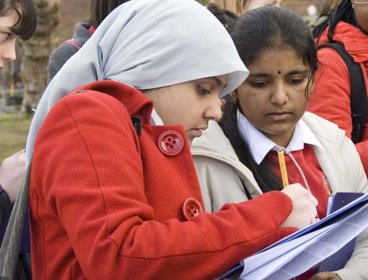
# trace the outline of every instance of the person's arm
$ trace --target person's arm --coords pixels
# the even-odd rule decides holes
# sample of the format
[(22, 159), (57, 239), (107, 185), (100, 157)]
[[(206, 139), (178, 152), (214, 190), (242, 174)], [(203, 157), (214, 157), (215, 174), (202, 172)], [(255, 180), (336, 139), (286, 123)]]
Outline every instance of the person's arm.
[(14, 203), (16, 198), (25, 176), (26, 172), (26, 167), (25, 154), (24, 150), (22, 150), (3, 160), (0, 166), (0, 183), (2, 187), (5, 191), (8, 196), (12, 205)]
[[(125, 113), (118, 112), (114, 104), (105, 105), (84, 94), (68, 96), (58, 103), (50, 113), (38, 137), (33, 160), (31, 189), (30, 193), (32, 228), (37, 228), (40, 210), (37, 206), (40, 202), (50, 208), (53, 217), (57, 217), (66, 233), (85, 276), (90, 279), (101, 279), (108, 275), (119, 275), (121, 279), (134, 275), (138, 279), (168, 279), (172, 276), (176, 279), (207, 279), (220, 274), (238, 261), (294, 231), (293, 228), (279, 228), (293, 210), (292, 201), (289, 196), (279, 192), (268, 193), (247, 203), (225, 205), (219, 213), (213, 214), (204, 213), (188, 222), (182, 222), (177, 219), (172, 219), (160, 222), (154, 219), (154, 210), (147, 200), (144, 181), (142, 161), (130, 117)], [(46, 252), (46, 254), (57, 254), (57, 252)], [(45, 230), (40, 224), (39, 229)]]
[(6, 192), (2, 187), (0, 183), (0, 224), (2, 223), (5, 218), (6, 217), (10, 214), (11, 208), (11, 203), (9, 197)]
[[(342, 129), (345, 131), (347, 137), (351, 139), (352, 128), (350, 88), (350, 80), (348, 70), (346, 65), (340, 56), (332, 48), (323, 48), (318, 51), (318, 56), (320, 63), (320, 65), (316, 73), (316, 77), (315, 86), (308, 104), (307, 110), (335, 123)], [(367, 138), (356, 145), (364, 167), (366, 174), (368, 174), (368, 138)], [(339, 68), (339, 72), (335, 70)]]
[[(360, 156), (360, 158), (362, 162), (365, 172), (367, 175), (368, 177), (368, 137), (367, 139), (360, 142), (355, 145)], [(368, 133), (368, 129), (367, 130), (366, 128), (365, 133)]]
[(200, 185), (204, 203), (205, 210), (209, 212), (216, 212), (226, 203), (237, 203), (248, 200), (247, 196), (240, 178), (231, 165), (215, 159), (206, 156), (194, 155), (193, 157)]
[(14, 203), (20, 189), (26, 173), (26, 169), (25, 156), (24, 150), (22, 150), (3, 160), (0, 165), (0, 222), (7, 216), (8, 216), (12, 208), (12, 204)]
[[(352, 125), (350, 102), (350, 80), (348, 70), (346, 65), (340, 56), (332, 48), (323, 48), (318, 51), (318, 57), (320, 64), (315, 76), (315, 84), (307, 108), (307, 110), (316, 114), (338, 125), (341, 129), (345, 130), (346, 136), (351, 139)], [(335, 70), (339, 68), (339, 72)]]
[(76, 46), (67, 42), (64, 42), (54, 50), (50, 56), (47, 68), (48, 77), (47, 79), (47, 83), (49, 83), (62, 67), (69, 59), (71, 57), (79, 50)]

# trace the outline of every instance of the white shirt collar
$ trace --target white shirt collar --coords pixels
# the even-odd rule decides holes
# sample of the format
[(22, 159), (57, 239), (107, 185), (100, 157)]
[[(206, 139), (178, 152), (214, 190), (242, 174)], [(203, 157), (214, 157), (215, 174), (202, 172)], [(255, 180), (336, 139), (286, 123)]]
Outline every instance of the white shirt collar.
[(253, 158), (257, 164), (260, 164), (270, 150), (285, 150), (288, 152), (290, 152), (304, 149), (304, 144), (308, 144), (320, 147), (322, 149), (324, 149), (314, 134), (311, 130), (301, 118), (297, 123), (292, 138), (289, 143), (287, 147), (281, 147), (268, 138), (261, 132), (251, 124), (243, 114), (238, 110), (237, 114), (238, 126), (240, 133), (244, 140), (247, 144), (249, 148)]
[(163, 125), (164, 125), (164, 124), (162, 120), (155, 109), (153, 108), (151, 115), (151, 124), (158, 126)]

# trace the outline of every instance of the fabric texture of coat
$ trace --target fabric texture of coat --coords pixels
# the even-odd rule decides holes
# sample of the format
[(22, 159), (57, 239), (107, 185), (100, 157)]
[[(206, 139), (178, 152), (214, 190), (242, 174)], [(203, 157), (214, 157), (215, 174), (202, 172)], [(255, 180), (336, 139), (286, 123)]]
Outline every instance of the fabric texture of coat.
[[(30, 189), (32, 258), (32, 270), (34, 279), (213, 279), (243, 258), (296, 230), (292, 228), (278, 229), (293, 209), (290, 199), (280, 192), (271, 192), (252, 201), (238, 204), (227, 204), (216, 214), (201, 213), (188, 221), (185, 214), (185, 204), (190, 198), (196, 208), (203, 205), (200, 189), (190, 150), (181, 126), (152, 126), (149, 121), (153, 103), (141, 93), (132, 87), (113, 81), (99, 81), (80, 88), (59, 101), (50, 112), (43, 125), (37, 138), (33, 160)], [(182, 151), (175, 155), (167, 155), (159, 148), (161, 136), (168, 134), (183, 136)], [(142, 132), (138, 137), (130, 116), (139, 116), (142, 120)]]
[[(350, 106), (351, 102), (350, 83), (350, 79), (348, 69), (345, 63), (338, 53), (331, 48), (322, 48), (318, 50), (318, 57), (320, 64), (315, 76), (316, 81), (307, 110), (317, 114), (337, 124), (341, 129), (345, 130), (347, 136), (351, 139), (352, 125), (351, 110)], [(363, 33), (361, 30), (345, 22), (339, 22), (336, 27), (332, 40), (342, 43), (345, 47), (346, 51), (350, 54), (355, 62), (360, 64), (366, 84), (367, 94), (368, 96), (368, 35)], [(364, 132), (364, 136), (361, 142), (356, 144), (357, 149), (360, 155), (366, 174), (368, 174), (368, 117), (367, 119)], [(318, 44), (322, 44), (328, 42), (327, 33), (326, 29), (319, 39)]]
[[(206, 211), (216, 211), (224, 204), (230, 202), (241, 202), (248, 199), (244, 190), (243, 184), (246, 186), (252, 197), (258, 197), (262, 192), (250, 170), (240, 162), (230, 142), (218, 124), (212, 121), (202, 137), (194, 140), (191, 148), (201, 187)], [(303, 115), (303, 120), (317, 137), (324, 149), (314, 146), (314, 152), (333, 192), (345, 191), (358, 192), (368, 192), (368, 182), (358, 154), (352, 142), (345, 136), (344, 131), (340, 129), (334, 124), (321, 118), (314, 114), (308, 112)], [(344, 269), (338, 271), (339, 276), (343, 279), (354, 280), (368, 279), (368, 268), (366, 264), (368, 260), (368, 232), (363, 232), (358, 238), (352, 258), (348, 262)], [(277, 212), (279, 208), (275, 207), (273, 211)]]

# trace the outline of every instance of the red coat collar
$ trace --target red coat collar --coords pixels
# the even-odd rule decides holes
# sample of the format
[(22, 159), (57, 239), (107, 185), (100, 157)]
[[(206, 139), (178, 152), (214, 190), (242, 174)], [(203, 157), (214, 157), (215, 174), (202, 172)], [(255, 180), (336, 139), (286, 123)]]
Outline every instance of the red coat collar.
[(77, 88), (75, 91), (92, 90), (108, 94), (116, 98), (126, 107), (128, 111), (131, 116), (137, 116), (141, 118), (144, 123), (150, 123), (150, 118), (153, 108), (153, 102), (148, 98), (139, 90), (129, 85), (120, 82), (109, 80), (104, 80), (100, 81), (93, 82)]

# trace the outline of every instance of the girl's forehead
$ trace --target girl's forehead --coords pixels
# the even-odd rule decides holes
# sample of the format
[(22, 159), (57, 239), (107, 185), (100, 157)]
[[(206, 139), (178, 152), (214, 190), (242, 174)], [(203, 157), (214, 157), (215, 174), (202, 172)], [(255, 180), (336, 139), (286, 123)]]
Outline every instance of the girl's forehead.
[(287, 65), (295, 63), (302, 64), (304, 64), (303, 57), (296, 51), (292, 49), (266, 49), (258, 54), (251, 64), (249, 64), (249, 67), (254, 66), (258, 66), (265, 65), (263, 66), (272, 65)]
[(1, 16), (0, 17), (0, 27), (3, 28), (10, 28), (14, 26), (17, 22), (19, 18), (19, 17), (15, 10), (9, 10), (8, 12)]

